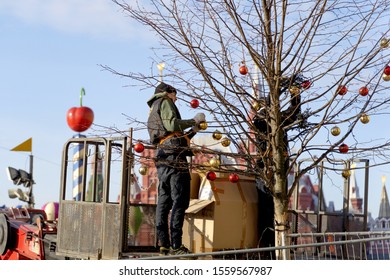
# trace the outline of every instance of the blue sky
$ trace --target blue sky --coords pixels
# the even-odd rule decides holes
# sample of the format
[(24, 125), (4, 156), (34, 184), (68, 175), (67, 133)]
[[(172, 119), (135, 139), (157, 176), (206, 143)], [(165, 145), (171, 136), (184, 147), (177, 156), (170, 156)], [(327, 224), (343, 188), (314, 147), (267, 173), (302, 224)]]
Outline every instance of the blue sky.
[[(31, 137), (33, 138), (34, 178), (36, 182), (34, 188), (36, 207), (40, 208), (45, 202), (58, 201), (59, 194), (61, 155), (63, 144), (75, 134), (66, 124), (66, 112), (72, 107), (78, 106), (81, 87), (85, 89), (86, 94), (83, 98), (83, 105), (92, 108), (95, 114), (94, 126), (87, 133), (94, 133), (93, 128), (113, 126), (124, 131), (130, 129), (126, 115), (145, 121), (149, 110), (145, 104), (153, 91), (128, 86), (131, 82), (103, 70), (100, 65), (106, 65), (120, 72), (138, 72), (149, 74), (153, 66), (151, 58), (153, 54), (150, 48), (159, 46), (156, 36), (129, 19), (110, 0), (70, 0), (64, 1), (15, 0), (0, 2), (0, 33), (1, 37), (0, 52), (0, 93), (2, 106), (0, 112), (0, 205), (14, 206), (22, 203), (8, 198), (8, 189), (15, 187), (7, 177), (6, 170), (8, 166), (29, 171), (29, 153), (9, 151), (14, 147)], [(376, 218), (382, 185), (381, 176), (386, 174), (388, 167), (383, 166), (370, 174), (369, 209)], [(339, 189), (337, 196), (339, 200), (342, 193)], [(134, 135), (143, 138), (144, 134)], [(360, 190), (361, 197), (364, 190)]]
[[(106, 0), (62, 1), (0, 1), (0, 33), (1, 37), (0, 54), (0, 92), (2, 107), (0, 114), (0, 205), (14, 206), (22, 202), (8, 198), (8, 189), (15, 187), (7, 177), (6, 170), (8, 166), (29, 171), (29, 152), (14, 152), (9, 150), (31, 137), (33, 141), (34, 171), (36, 208), (49, 201), (58, 201), (60, 177), (61, 153), (63, 144), (75, 134), (66, 124), (66, 112), (72, 107), (78, 107), (81, 88), (85, 89), (86, 94), (83, 98), (83, 105), (91, 108), (95, 113), (94, 125), (109, 127), (114, 126), (120, 130), (128, 131), (129, 125), (125, 115), (141, 118), (145, 118), (148, 112), (146, 101), (153, 93), (126, 86), (131, 82), (103, 70), (100, 65), (107, 65), (119, 71), (126, 73), (130, 71), (148, 73), (152, 64), (150, 58), (155, 36), (149, 36), (120, 12), (117, 6)], [(93, 133), (93, 126), (88, 132)]]

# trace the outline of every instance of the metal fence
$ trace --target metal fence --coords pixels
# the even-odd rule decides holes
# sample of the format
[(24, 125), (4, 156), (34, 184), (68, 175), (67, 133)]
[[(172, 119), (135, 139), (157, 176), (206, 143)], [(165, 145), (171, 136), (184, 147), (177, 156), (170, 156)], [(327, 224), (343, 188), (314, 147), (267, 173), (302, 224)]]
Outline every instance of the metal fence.
[[(212, 259), (263, 260), (276, 260), (278, 255), (283, 255), (288, 260), (390, 260), (390, 232), (327, 232), (325, 233), (308, 233), (288, 234), (287, 238), (290, 245), (286, 246), (263, 248), (252, 248), (236, 250), (228, 250), (213, 252), (186, 255), (186, 259)], [(152, 256), (139, 256), (136, 258), (153, 259), (172, 259), (183, 258), (183, 256)]]
[(290, 234), (289, 236), (292, 246), (290, 246), (290, 259), (330, 259), (353, 260), (369, 260), (390, 259), (390, 232), (335, 232), (333, 233), (314, 233)]

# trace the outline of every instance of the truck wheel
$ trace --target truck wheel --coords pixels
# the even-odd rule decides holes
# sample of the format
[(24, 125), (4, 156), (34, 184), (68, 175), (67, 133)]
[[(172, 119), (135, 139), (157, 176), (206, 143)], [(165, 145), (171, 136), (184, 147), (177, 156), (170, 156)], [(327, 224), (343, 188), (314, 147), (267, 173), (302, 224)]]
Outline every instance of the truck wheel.
[(8, 221), (8, 217), (5, 214), (1, 213), (0, 214), (0, 255), (2, 255), (7, 251), (10, 241), (10, 229)]

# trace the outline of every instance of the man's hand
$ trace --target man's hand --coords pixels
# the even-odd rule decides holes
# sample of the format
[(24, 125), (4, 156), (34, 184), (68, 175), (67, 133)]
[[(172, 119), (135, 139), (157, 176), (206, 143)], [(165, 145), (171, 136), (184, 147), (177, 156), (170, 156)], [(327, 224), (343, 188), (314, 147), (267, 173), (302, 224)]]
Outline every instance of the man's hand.
[(195, 133), (197, 133), (200, 129), (199, 125), (194, 125), (196, 126), (191, 127), (191, 130)]

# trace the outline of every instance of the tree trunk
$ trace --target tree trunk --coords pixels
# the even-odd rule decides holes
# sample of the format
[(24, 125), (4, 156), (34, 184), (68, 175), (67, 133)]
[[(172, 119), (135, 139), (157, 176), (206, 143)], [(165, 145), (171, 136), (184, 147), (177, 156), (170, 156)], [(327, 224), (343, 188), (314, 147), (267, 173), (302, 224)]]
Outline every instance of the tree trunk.
[[(287, 196), (287, 174), (286, 167), (289, 168), (283, 163), (286, 160), (282, 154), (276, 162), (276, 168), (277, 172), (275, 173), (274, 198), (274, 206), (275, 240), (275, 246), (288, 246), (287, 241), (286, 234), (289, 227), (288, 214), (288, 204), (289, 200)], [(288, 259), (287, 250), (279, 250), (275, 251), (277, 259)]]
[[(275, 246), (287, 246), (287, 241), (286, 234), (289, 227), (288, 214), (288, 204), (289, 200), (288, 195), (288, 171), (289, 167), (288, 146), (286, 131), (281, 128), (283, 123), (285, 120), (282, 115), (280, 107), (280, 103), (276, 102), (272, 104), (274, 109), (273, 116), (271, 114), (271, 131), (275, 133), (274, 138), (271, 137), (271, 145), (274, 156), (273, 160), (274, 166), (274, 186), (273, 190), (274, 196), (274, 218), (275, 240)], [(287, 250), (276, 250), (276, 259), (287, 259)], [(279, 96), (281, 92), (277, 92), (273, 95)]]
[[(288, 204), (286, 200), (279, 196), (274, 197), (275, 214), (274, 212), (275, 218), (275, 247), (284, 246), (289, 245), (286, 236), (288, 228), (288, 214), (287, 210)], [(284, 249), (276, 250), (276, 258), (284, 260), (289, 259), (288, 250)]]

